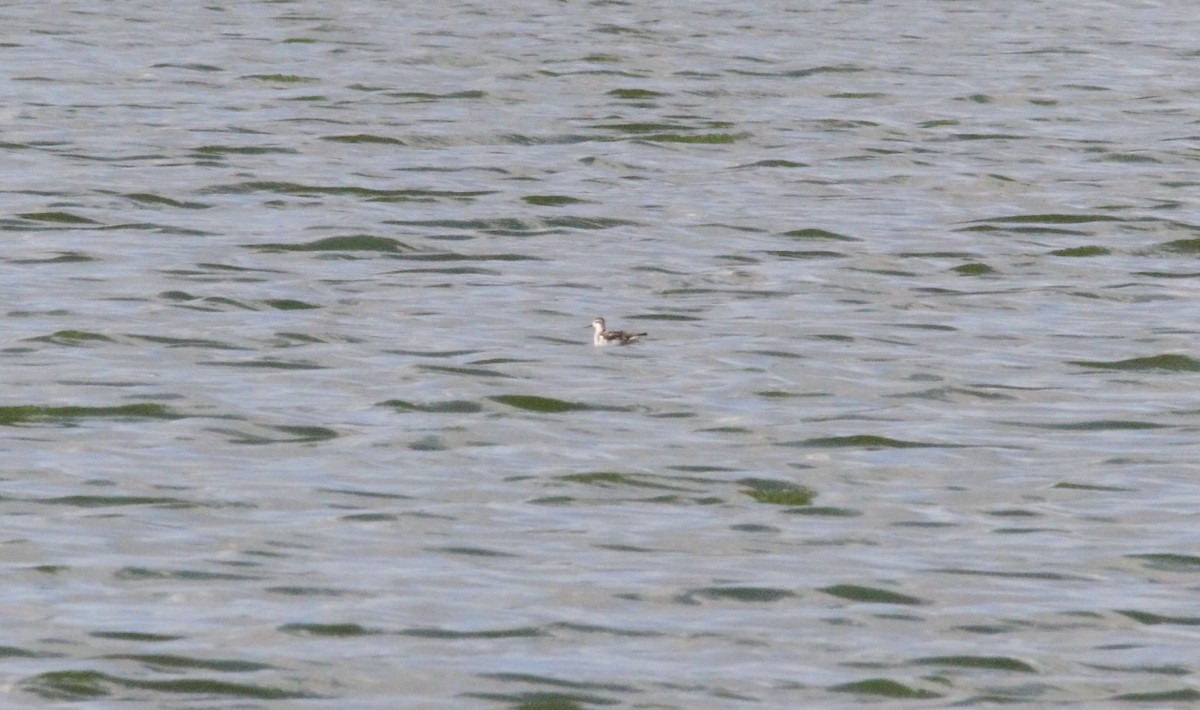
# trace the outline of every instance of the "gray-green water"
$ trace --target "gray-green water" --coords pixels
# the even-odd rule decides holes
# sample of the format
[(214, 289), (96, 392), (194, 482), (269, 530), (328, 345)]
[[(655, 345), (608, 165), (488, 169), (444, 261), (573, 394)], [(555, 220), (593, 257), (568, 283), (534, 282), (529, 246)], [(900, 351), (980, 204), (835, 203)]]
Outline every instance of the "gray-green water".
[[(916, 708), (992, 704), (1167, 707), (1200, 701), (1199, 533), (1200, 371), (1196, 321), (1200, 255), (1197, 15), (1180, 3), (814, 2), (335, 4), (300, 1), (251, 3), (19, 3), (0, 8), (4, 136), (0, 140), (0, 536), (3, 705), (88, 707), (631, 708), (834, 707), (903, 699)], [(637, 347), (593, 350), (587, 324), (597, 315), (652, 335)]]

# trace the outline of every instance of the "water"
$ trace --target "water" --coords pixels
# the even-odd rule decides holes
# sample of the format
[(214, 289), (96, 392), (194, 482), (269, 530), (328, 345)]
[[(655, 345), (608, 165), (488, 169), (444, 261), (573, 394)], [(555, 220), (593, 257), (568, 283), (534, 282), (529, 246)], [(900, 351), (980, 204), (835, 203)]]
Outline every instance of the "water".
[[(888, 2), (620, 4), (319, 4), (304, 1), (221, 6), (26, 4), (3, 8), (4, 89), (0, 509), (3, 516), (4, 706), (303, 707), (835, 707), (901, 699), (921, 708), (982, 703), (1181, 706), (1197, 700), (1197, 376), (1195, 310), (1199, 241), (1194, 20), (1169, 4)], [(630, 348), (592, 349), (588, 324), (596, 316), (652, 335)]]

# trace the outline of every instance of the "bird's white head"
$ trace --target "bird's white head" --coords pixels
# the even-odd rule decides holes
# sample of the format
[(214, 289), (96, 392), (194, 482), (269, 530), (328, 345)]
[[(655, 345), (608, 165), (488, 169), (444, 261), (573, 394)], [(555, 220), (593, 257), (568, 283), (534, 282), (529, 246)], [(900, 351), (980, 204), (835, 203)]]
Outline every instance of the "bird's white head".
[(597, 318), (591, 322), (591, 326), (594, 330), (595, 333), (600, 333), (604, 331), (606, 327), (604, 318)]

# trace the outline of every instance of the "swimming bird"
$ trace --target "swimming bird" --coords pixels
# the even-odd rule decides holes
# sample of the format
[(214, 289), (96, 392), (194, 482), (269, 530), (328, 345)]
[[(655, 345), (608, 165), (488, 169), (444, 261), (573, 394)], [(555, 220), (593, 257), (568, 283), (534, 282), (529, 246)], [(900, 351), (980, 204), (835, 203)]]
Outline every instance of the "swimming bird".
[(612, 344), (625, 345), (632, 343), (649, 334), (645, 332), (633, 333), (617, 330), (611, 331), (606, 329), (605, 319), (601, 318), (596, 318), (591, 325), (594, 331), (593, 342), (594, 346), (604, 346)]

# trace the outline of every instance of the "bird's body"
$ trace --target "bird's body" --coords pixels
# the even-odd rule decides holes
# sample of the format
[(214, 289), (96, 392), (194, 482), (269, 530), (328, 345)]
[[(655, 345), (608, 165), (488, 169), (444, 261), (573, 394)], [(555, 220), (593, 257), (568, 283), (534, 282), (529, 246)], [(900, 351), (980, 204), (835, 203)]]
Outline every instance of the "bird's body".
[(640, 333), (633, 333), (616, 330), (607, 330), (604, 318), (596, 318), (591, 325), (594, 331), (593, 340), (594, 346), (605, 346), (613, 344), (620, 345), (626, 345), (634, 342), (649, 333), (644, 332)]

